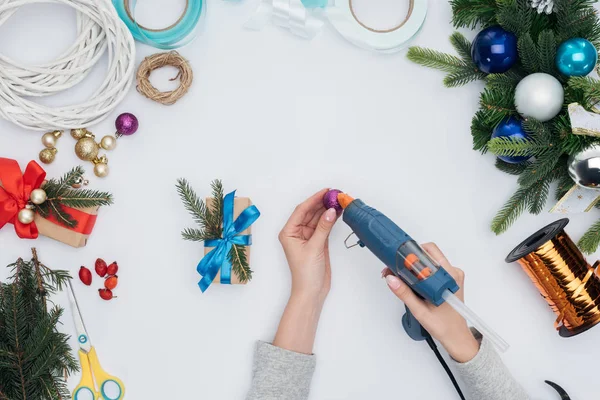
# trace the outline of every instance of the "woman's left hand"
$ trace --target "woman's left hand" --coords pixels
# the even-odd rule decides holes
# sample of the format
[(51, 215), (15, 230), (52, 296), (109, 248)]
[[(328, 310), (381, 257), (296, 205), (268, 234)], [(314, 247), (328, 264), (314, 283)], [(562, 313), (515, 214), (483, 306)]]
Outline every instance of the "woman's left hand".
[(315, 300), (321, 304), (325, 301), (331, 287), (331, 266), (330, 262), (328, 240), (331, 230), (337, 219), (336, 209), (326, 210), (323, 204), (323, 197), (328, 189), (323, 189), (312, 196), (301, 204), (297, 206), (279, 235), (279, 239), (284, 250), (292, 276), (292, 297), (301, 297), (305, 299)]

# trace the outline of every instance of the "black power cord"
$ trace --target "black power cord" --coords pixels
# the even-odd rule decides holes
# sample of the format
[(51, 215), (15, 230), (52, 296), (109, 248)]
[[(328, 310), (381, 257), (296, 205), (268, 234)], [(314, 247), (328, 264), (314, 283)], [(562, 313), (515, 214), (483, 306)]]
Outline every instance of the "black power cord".
[(435, 342), (429, 334), (425, 339), (427, 343), (434, 353), (436, 357), (446, 372), (457, 392), (461, 400), (465, 400), (465, 398), (460, 387), (448, 365), (442, 356)]

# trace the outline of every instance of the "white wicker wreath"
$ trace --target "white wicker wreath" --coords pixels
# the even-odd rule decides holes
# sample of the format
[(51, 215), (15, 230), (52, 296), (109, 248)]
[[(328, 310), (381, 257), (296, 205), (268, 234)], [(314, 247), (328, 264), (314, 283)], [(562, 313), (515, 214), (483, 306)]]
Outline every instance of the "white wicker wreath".
[[(74, 44), (63, 54), (53, 61), (33, 66), (21, 64), (5, 56), (0, 53), (0, 116), (26, 129), (45, 131), (57, 129), (70, 129), (91, 126), (105, 118), (123, 99), (131, 85), (134, 71), (135, 45), (131, 34), (118, 16), (109, 0), (0, 0), (0, 26), (10, 18), (21, 6), (38, 3), (52, 3), (65, 4), (74, 8), (77, 12), (77, 38)], [(36, 97), (49, 96), (70, 88), (82, 81), (107, 50), (108, 52), (108, 70), (105, 79), (93, 95), (84, 103), (57, 107), (50, 107), (38, 104), (32, 100)]]

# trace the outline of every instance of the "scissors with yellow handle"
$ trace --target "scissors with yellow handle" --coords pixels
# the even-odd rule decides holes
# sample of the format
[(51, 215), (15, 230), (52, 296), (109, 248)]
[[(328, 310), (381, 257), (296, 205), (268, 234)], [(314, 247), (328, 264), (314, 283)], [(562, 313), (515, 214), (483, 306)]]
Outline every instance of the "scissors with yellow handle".
[(74, 390), (72, 396), (73, 400), (123, 400), (125, 392), (125, 386), (121, 380), (105, 372), (100, 365), (95, 348), (91, 345), (72, 286), (69, 280), (69, 299), (77, 334), (77, 338), (79, 346), (79, 358), (82, 370), (82, 375), (80, 383)]

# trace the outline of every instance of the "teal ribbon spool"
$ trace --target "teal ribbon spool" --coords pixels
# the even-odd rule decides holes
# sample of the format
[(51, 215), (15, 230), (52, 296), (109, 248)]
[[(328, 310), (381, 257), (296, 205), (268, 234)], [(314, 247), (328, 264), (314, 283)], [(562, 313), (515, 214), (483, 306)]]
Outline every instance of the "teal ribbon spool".
[(328, 0), (301, 0), (301, 1), (305, 8), (309, 9), (314, 8), (324, 8), (328, 5)]
[(135, 9), (137, 0), (112, 0), (114, 6), (119, 16), (124, 22), (132, 34), (135, 40), (152, 46), (157, 48), (166, 50), (178, 48), (192, 41), (195, 37), (194, 31), (198, 25), (201, 18), (205, 13), (204, 11), (206, 4), (205, 0), (187, 0), (185, 10), (181, 17), (173, 24), (167, 28), (159, 29), (152, 29), (144, 27), (135, 21)]

